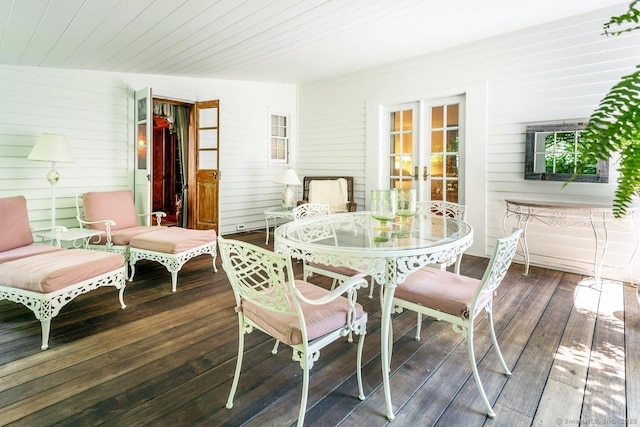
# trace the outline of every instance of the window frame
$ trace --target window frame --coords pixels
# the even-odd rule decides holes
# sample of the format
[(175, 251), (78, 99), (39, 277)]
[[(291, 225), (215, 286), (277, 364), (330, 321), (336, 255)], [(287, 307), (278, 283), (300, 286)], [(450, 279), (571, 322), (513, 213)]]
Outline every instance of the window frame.
[(587, 124), (586, 120), (578, 122), (557, 124), (558, 123), (538, 124), (526, 125), (525, 136), (525, 163), (524, 180), (554, 181), (565, 181), (596, 183), (608, 183), (609, 179), (609, 160), (599, 160), (596, 165), (596, 174), (549, 173), (535, 172), (534, 168), (535, 162), (536, 134), (541, 133), (560, 133), (579, 132), (584, 130)]
[[(289, 166), (291, 157), (290, 153), (291, 147), (291, 119), (289, 114), (272, 111), (270, 111), (268, 118), (268, 144), (267, 148), (268, 152), (268, 164), (271, 166)], [(274, 157), (274, 151), (273, 147), (274, 139), (281, 139), (284, 143), (284, 158), (280, 158)], [(274, 126), (279, 126), (285, 130), (285, 135), (273, 134)], [(285, 122), (284, 126), (277, 124), (274, 125), (273, 118), (276, 117), (284, 118)]]

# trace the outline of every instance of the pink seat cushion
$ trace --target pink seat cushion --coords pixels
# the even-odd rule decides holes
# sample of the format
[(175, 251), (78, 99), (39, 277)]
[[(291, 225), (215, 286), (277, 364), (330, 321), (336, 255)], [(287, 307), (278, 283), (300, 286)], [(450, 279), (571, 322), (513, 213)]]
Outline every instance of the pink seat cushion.
[(26, 200), (22, 195), (0, 199), (0, 251), (5, 251), (29, 245), (33, 242), (33, 237), (30, 226), (29, 221)]
[[(111, 236), (112, 244), (117, 245), (129, 245), (132, 238), (139, 235), (156, 231), (167, 228), (163, 226), (136, 226), (124, 229), (111, 230)], [(88, 242), (91, 244), (103, 245), (107, 243), (107, 237), (106, 233), (100, 234), (102, 235), (92, 237)]]
[[(302, 343), (302, 337), (298, 316), (280, 313), (260, 307), (245, 300), (242, 305), (244, 314), (273, 337), (288, 345), (295, 345)], [(324, 305), (312, 305), (301, 302), (300, 304), (305, 318), (308, 340), (313, 340), (338, 329), (346, 325), (349, 306), (347, 299), (342, 296)], [(294, 285), (307, 299), (317, 299), (329, 294), (328, 290), (304, 281), (296, 280)], [(356, 302), (356, 319), (361, 319), (364, 314), (362, 306)], [(294, 306), (290, 306), (288, 310), (294, 310)]]
[[(131, 190), (118, 190), (120, 191), (97, 192), (88, 192), (83, 195), (83, 200), (84, 216), (86, 221), (92, 221), (113, 220), (115, 225), (111, 226), (111, 230), (118, 230), (139, 226), (138, 217), (135, 208), (133, 196)], [(88, 228), (105, 231), (105, 224), (89, 224)]]
[(0, 263), (2, 263), (34, 255), (46, 253), (63, 250), (64, 249), (56, 247), (48, 244), (36, 243), (32, 243), (32, 244), (5, 251), (0, 252)]
[(186, 229), (179, 227), (168, 227), (160, 230), (142, 234), (132, 237), (129, 244), (131, 248), (142, 249), (157, 252), (172, 254), (178, 254), (208, 243), (214, 243), (217, 238), (215, 230), (198, 230)]
[(0, 284), (10, 287), (23, 289), (41, 293), (49, 293), (105, 273), (115, 270), (124, 266), (124, 257), (118, 254), (80, 249), (67, 249), (28, 257), (0, 264)]
[[(476, 291), (482, 281), (436, 268), (425, 267), (409, 275), (404, 283), (397, 285), (394, 297), (406, 301), (444, 312), (464, 319), (468, 318), (471, 304)], [(488, 294), (482, 296), (477, 306), (482, 307), (492, 296)]]

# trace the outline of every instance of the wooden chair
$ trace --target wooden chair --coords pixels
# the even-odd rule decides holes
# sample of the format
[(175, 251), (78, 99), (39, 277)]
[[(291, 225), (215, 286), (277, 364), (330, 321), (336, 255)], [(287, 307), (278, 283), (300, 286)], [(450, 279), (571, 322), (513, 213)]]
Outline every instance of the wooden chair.
[(354, 200), (354, 181), (353, 177), (347, 176), (305, 176), (303, 179), (303, 193), (302, 200), (298, 201), (298, 205), (306, 203), (328, 204), (332, 213), (341, 212), (355, 212), (357, 208), (357, 204)]
[(362, 353), (366, 330), (367, 314), (356, 301), (357, 291), (361, 286), (366, 286), (366, 280), (358, 275), (331, 291), (301, 280), (295, 280), (290, 256), (275, 253), (248, 243), (218, 237), (223, 266), (234, 292), (239, 325), (239, 344), (237, 362), (233, 381), (226, 407), (231, 410), (241, 371), (244, 349), (244, 335), (257, 329), (293, 348), (293, 361), (298, 361), (303, 371), (302, 395), (297, 425), (302, 427), (305, 417), (309, 384), (309, 372), (323, 347), (353, 332), (360, 336), (357, 349), (356, 370), (360, 401), (364, 399), (361, 371)]
[(494, 294), (507, 272), (513, 258), (522, 229), (515, 229), (510, 236), (498, 239), (492, 256), (483, 276), (480, 280), (435, 268), (423, 268), (408, 276), (407, 280), (396, 288), (393, 300), (393, 304), (397, 312), (408, 309), (451, 323), (454, 330), (467, 339), (468, 355), (476, 385), (487, 408), (489, 417), (494, 418), (495, 414), (483, 388), (478, 372), (474, 352), (473, 340), (474, 332), (474, 321), (483, 309), (487, 312), (489, 328), (493, 344), (506, 375), (511, 375), (499, 348), (494, 328), (492, 312)]

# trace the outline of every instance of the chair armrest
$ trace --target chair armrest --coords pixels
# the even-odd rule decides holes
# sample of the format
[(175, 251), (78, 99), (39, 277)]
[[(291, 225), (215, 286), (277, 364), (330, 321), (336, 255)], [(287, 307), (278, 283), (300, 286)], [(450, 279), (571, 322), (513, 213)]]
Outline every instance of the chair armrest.
[(52, 226), (54, 227), (32, 228), (31, 227), (31, 232), (34, 233), (45, 231), (51, 231), (55, 232), (55, 239), (56, 245), (57, 247), (61, 247), (61, 234), (64, 232), (68, 231), (67, 227), (61, 226)]
[(167, 215), (165, 212), (161, 211), (155, 211), (149, 213), (137, 214), (139, 217), (154, 216), (156, 217), (156, 223), (159, 227), (161, 224), (162, 218), (166, 217)]
[(300, 205), (308, 203), (308, 200), (304, 199), (303, 200), (299, 200), (297, 203), (297, 206), (301, 206)]
[(357, 203), (355, 202), (347, 202), (347, 208), (348, 212), (355, 212), (357, 209)]
[(365, 288), (369, 285), (366, 279), (365, 280), (366, 273), (360, 273), (345, 281), (339, 286), (323, 297), (318, 299), (309, 299), (296, 290), (298, 298), (304, 302), (313, 305), (320, 305), (325, 304), (337, 298), (343, 294), (348, 292), (357, 290), (361, 288)]

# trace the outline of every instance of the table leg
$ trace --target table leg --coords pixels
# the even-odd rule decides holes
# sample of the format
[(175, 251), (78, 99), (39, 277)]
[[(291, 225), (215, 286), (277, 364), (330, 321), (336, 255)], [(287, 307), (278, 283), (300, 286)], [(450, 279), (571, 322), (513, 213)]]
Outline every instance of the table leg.
[[(269, 228), (270, 230), (269, 221), (269, 216), (266, 216), (265, 214), (266, 232), (266, 236), (265, 245), (269, 243), (269, 233), (270, 235)], [(274, 223), (274, 227), (275, 229), (275, 225)]]
[(391, 322), (392, 302), (396, 286), (395, 282), (396, 268), (394, 260), (387, 260), (387, 269), (383, 293), (383, 298), (381, 316), (381, 366), (382, 370), (383, 386), (387, 408), (387, 419), (391, 421), (395, 418), (392, 405), (390, 385), (390, 351), (392, 343), (390, 342), (391, 332)]

